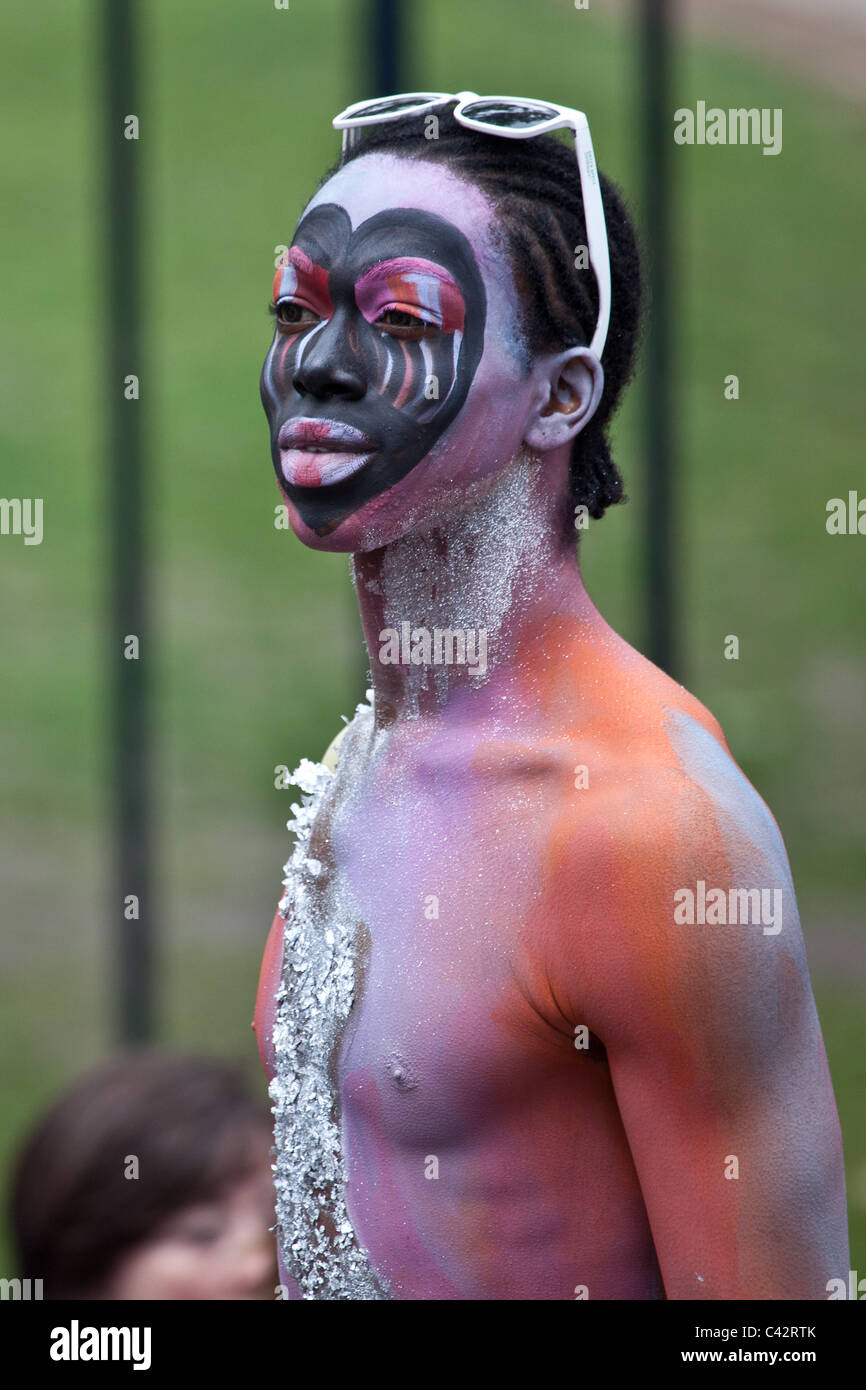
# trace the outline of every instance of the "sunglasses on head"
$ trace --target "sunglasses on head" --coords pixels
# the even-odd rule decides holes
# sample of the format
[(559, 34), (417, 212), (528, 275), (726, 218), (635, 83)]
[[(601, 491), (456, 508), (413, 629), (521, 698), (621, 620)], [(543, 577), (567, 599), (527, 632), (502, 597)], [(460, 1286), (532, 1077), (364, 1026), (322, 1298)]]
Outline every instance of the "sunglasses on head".
[(441, 105), (455, 102), (453, 116), (458, 123), (470, 129), (511, 139), (529, 138), (567, 127), (573, 131), (584, 210), (589, 257), (599, 290), (599, 308), (596, 326), (589, 348), (601, 360), (609, 326), (611, 294), (609, 254), (604, 213), (593, 147), (587, 118), (583, 112), (551, 103), (515, 97), (493, 96), (482, 97), (472, 91), (453, 94), (416, 92), (359, 102), (349, 106), (332, 121), (333, 126), (342, 132), (344, 155), (360, 139), (361, 128), (421, 114)]

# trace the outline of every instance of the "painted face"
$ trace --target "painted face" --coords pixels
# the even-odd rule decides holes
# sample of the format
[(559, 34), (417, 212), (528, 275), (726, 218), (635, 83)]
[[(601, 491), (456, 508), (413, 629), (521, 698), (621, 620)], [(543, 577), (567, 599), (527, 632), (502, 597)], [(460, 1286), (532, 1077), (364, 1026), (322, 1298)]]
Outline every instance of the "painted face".
[(462, 407), (482, 353), (486, 312), (486, 291), (469, 241), (454, 224), (432, 213), (413, 208), (384, 210), (353, 227), (345, 208), (325, 202), (306, 214), (273, 280), (276, 333), (262, 373), (261, 393), (271, 430), (272, 457), (280, 486), (310, 529), (323, 536), (376, 495), (392, 487), (422, 460)]

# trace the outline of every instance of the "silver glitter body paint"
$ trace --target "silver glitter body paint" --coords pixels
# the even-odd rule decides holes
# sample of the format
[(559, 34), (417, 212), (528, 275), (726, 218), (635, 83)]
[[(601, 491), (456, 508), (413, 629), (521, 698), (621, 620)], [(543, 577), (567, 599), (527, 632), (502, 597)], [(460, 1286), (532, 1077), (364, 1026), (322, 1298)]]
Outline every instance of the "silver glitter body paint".
[[(483, 674), (469, 676), (472, 684), (483, 684), (503, 658), (502, 630), (518, 586), (526, 600), (543, 577), (550, 546), (549, 522), (539, 503), (532, 473), (543, 466), (527, 449), (521, 449), (505, 466), (488, 493), (477, 502), (438, 522), (434, 531), (414, 530), (386, 546), (381, 573), (385, 625), (398, 631), (405, 620), (414, 628), (484, 632), (489, 666)], [(447, 664), (416, 665), (407, 668), (405, 715), (417, 718), (420, 695), (432, 681), (439, 704), (446, 703), (453, 673)]]
[[(281, 979), (273, 1032), (275, 1072), (270, 1088), (275, 1124), (276, 1162), (274, 1166), (278, 1236), (282, 1261), (306, 1299), (385, 1300), (391, 1296), (358, 1240), (346, 1205), (346, 1177), (336, 1073), (341, 1039), (359, 988), (359, 924), (338, 873), (311, 853), (311, 841), (318, 817), (332, 814), (335, 777), (325, 765), (304, 759), (292, 777), (303, 793), (301, 805), (293, 804), (295, 847), (284, 869), (284, 894), (278, 909), (285, 922)], [(368, 734), (373, 709), (360, 705), (348, 736)]]

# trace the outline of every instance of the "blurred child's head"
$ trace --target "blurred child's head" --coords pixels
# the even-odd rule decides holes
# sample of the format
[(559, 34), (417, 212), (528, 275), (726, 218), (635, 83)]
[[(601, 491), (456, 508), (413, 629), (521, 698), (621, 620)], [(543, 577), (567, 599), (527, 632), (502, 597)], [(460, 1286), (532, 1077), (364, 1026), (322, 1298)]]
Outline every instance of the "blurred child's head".
[(29, 1134), (18, 1156), (11, 1188), (11, 1222), (22, 1278), (42, 1279), (44, 1297), (51, 1299), (240, 1299), (273, 1297), (276, 1280), (272, 1175), (270, 1168), (271, 1122), (267, 1106), (251, 1096), (239, 1071), (225, 1062), (152, 1052), (124, 1054), (88, 1073), (54, 1103)]

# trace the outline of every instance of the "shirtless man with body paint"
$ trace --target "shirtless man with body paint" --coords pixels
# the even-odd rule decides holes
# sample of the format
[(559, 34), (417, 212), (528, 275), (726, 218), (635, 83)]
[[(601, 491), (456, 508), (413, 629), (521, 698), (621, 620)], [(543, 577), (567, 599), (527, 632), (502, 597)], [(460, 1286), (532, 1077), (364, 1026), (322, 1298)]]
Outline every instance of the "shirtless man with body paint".
[[(621, 640), (593, 607), (581, 581), (571, 519), (569, 455), (601, 399), (603, 371), (585, 346), (526, 357), (521, 296), (489, 196), (441, 162), (374, 149), (341, 166), (308, 204), (274, 286), (277, 326), (261, 379), (275, 465), (294, 533), (313, 549), (351, 552), (375, 695), (347, 729), (333, 775), (314, 805), (303, 898), (288, 885), (265, 951), (254, 1023), (268, 1077), (279, 1077), (281, 1040), (316, 1034), (315, 1003), (300, 1023), (293, 990), (305, 967), (285, 933), (304, 912), (320, 933), (352, 909), (351, 995), (325, 1071), (282, 1081), (285, 1212), (319, 1211), (314, 1230), (281, 1230), (282, 1276), (292, 1297), (434, 1299), (819, 1299), (848, 1266), (840, 1133), (785, 850), (773, 817), (732, 759), (718, 724), (701, 704)], [(382, 633), (407, 621), (417, 629), (485, 629), (488, 645), (484, 678), (457, 664), (434, 668), (381, 660)], [(700, 884), (710, 890), (781, 890), (781, 930), (705, 910), (705, 922), (676, 921), (676, 902)], [(286, 1100), (306, 1084), (333, 1087), (322, 1102), (337, 1126), (344, 1183), (297, 1176), (316, 1127)]]

